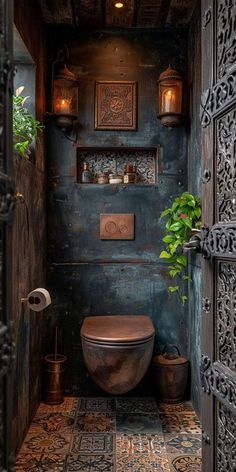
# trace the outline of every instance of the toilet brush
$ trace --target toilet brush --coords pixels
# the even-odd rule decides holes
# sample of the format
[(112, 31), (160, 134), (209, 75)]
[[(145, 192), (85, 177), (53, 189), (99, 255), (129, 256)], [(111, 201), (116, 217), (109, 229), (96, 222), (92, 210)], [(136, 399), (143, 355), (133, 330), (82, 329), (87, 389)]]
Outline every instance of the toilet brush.
[(58, 354), (58, 328), (56, 325), (55, 329), (54, 346), (54, 353), (45, 356), (44, 361), (44, 392), (43, 399), (46, 404), (56, 405), (61, 403), (64, 401), (63, 380), (63, 374), (65, 370), (65, 363), (67, 359), (66, 355)]

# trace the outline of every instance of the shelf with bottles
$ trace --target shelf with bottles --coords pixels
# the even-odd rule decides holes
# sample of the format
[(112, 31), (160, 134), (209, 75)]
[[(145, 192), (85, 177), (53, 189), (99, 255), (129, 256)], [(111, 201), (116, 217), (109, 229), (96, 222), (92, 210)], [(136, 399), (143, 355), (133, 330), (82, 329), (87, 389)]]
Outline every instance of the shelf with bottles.
[(160, 146), (154, 147), (96, 147), (85, 147), (77, 147), (77, 183), (85, 185), (112, 185), (137, 185), (148, 186), (157, 184), (158, 165), (160, 154)]

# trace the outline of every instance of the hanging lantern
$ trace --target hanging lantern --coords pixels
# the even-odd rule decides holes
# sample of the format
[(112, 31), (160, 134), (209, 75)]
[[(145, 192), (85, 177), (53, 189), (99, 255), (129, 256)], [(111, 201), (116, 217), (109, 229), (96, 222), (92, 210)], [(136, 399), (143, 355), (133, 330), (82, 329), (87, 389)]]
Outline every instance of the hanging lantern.
[(67, 128), (72, 126), (73, 122), (77, 117), (78, 103), (78, 83), (76, 79), (74, 74), (65, 66), (55, 76), (53, 81), (52, 94), (52, 98), (53, 114), (56, 119), (56, 124), (63, 128)]
[(182, 77), (178, 71), (174, 69), (169, 66), (165, 71), (161, 73), (158, 81), (159, 89), (159, 113), (158, 117), (160, 118), (161, 122), (164, 126), (171, 127), (178, 126), (182, 123), (184, 114), (183, 113), (183, 81)]

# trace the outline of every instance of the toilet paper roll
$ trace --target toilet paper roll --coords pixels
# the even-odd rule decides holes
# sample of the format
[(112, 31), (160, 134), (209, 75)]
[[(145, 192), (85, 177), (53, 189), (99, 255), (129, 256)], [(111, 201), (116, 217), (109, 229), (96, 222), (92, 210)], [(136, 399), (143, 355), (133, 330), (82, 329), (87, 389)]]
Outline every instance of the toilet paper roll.
[(28, 294), (27, 301), (29, 308), (34, 311), (37, 312), (44, 310), (47, 306), (51, 304), (51, 298), (49, 293), (46, 289), (42, 288), (37, 288)]

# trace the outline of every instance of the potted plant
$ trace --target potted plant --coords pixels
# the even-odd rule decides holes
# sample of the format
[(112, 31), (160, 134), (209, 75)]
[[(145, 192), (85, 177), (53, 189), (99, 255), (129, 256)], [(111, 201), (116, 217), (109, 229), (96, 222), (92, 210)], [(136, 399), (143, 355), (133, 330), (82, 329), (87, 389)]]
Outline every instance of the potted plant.
[(173, 293), (176, 292), (180, 297), (183, 304), (187, 301), (187, 296), (183, 291), (183, 282), (192, 280), (186, 273), (187, 261), (187, 255), (183, 253), (183, 245), (188, 242), (193, 229), (201, 228), (201, 206), (199, 197), (194, 196), (188, 192), (184, 192), (179, 196), (175, 198), (171, 207), (164, 210), (161, 214), (161, 218), (168, 217), (165, 227), (165, 236), (162, 238), (166, 245), (166, 249), (161, 252), (160, 258), (168, 260), (168, 273), (173, 279), (177, 279), (177, 283), (168, 287), (169, 292)]
[(45, 127), (31, 115), (28, 110), (24, 105), (28, 97), (25, 97), (20, 94), (24, 91), (24, 86), (17, 88), (16, 93), (13, 97), (13, 126), (14, 152), (21, 157), (29, 157), (30, 153), (30, 146), (37, 136), (38, 131), (42, 131)]

